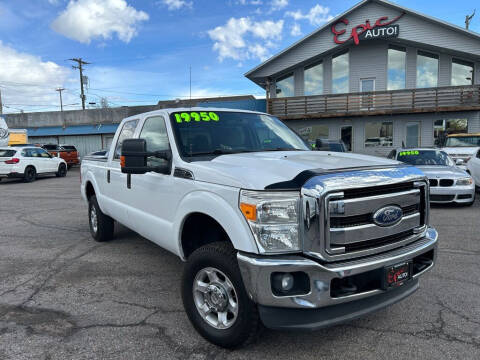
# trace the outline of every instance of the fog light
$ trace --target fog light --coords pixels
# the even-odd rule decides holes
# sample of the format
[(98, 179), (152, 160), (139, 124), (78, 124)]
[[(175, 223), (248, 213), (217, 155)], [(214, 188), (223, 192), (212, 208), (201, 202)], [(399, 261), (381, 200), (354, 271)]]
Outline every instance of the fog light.
[(309, 278), (307, 274), (303, 272), (294, 272), (290, 273), (282, 272), (275, 272), (271, 274), (271, 283), (272, 293), (276, 296), (281, 296), (304, 295), (310, 293), (310, 282)]
[(283, 291), (287, 292), (290, 291), (293, 287), (294, 283), (294, 279), (292, 275), (288, 273), (287, 273), (282, 276), (281, 285), (282, 292)]

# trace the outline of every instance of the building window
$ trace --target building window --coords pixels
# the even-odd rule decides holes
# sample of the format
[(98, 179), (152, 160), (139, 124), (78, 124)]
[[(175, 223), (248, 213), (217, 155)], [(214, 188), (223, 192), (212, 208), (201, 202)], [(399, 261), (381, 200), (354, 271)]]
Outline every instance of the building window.
[(468, 119), (443, 119), (441, 120), (436, 120), (434, 123), (434, 137), (435, 145), (440, 146), (444, 146), (446, 141), (446, 136), (450, 134), (457, 134), (468, 133)]
[(311, 146), (315, 144), (317, 139), (329, 139), (329, 127), (323, 124), (305, 125), (296, 125), (298, 124), (292, 126), (293, 130), (297, 132), (304, 140), (308, 142)]
[(438, 72), (439, 64), (438, 55), (433, 54), (421, 51), (418, 51), (417, 58), (417, 88), (424, 88), (437, 87), (438, 83)]
[(388, 50), (388, 90), (397, 90), (406, 88), (406, 49), (400, 47), (390, 46)]
[(474, 81), (474, 67), (473, 63), (472, 63), (457, 59), (452, 59), (452, 75), (451, 82), (452, 86), (473, 85)]
[(393, 122), (389, 121), (383, 122), (377, 121), (372, 122), (367, 122), (365, 125), (365, 148), (378, 147), (393, 147)]
[(294, 95), (294, 79), (293, 74), (289, 74), (288, 76), (283, 77), (276, 80), (276, 96), (277, 98), (286, 97), (293, 97)]
[(332, 93), (349, 93), (349, 52), (344, 53), (333, 57), (332, 62)]
[(318, 95), (323, 93), (323, 63), (319, 63), (305, 68), (304, 75), (304, 93), (307, 97), (307, 95)]

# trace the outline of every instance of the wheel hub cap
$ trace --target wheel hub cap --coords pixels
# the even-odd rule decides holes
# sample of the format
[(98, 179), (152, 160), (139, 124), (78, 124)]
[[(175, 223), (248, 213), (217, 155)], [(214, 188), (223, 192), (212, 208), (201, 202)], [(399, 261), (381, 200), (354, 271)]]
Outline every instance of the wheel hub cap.
[(97, 219), (97, 215), (96, 210), (94, 206), (92, 206), (90, 213), (90, 219), (92, 228), (95, 233), (96, 233), (98, 228)]
[(217, 311), (223, 311), (227, 306), (228, 300), (228, 296), (225, 291), (221, 286), (216, 284), (212, 284), (207, 287), (207, 291), (205, 295), (205, 300), (211, 309)]
[(193, 292), (194, 302), (200, 316), (211, 326), (217, 329), (226, 329), (232, 326), (236, 321), (238, 314), (238, 299), (237, 294), (232, 282), (224, 273), (217, 269), (211, 267), (207, 267), (199, 271), (194, 279), (193, 288)]

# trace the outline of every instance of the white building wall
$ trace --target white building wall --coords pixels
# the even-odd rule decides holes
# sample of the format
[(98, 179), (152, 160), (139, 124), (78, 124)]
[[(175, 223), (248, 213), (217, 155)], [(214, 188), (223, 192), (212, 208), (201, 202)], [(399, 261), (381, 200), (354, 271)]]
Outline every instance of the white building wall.
[(451, 76), (452, 60), (452, 56), (451, 56), (447, 54), (440, 54), (439, 59), (439, 74), (438, 85), (441, 86), (450, 86), (451, 84)]
[(350, 92), (360, 92), (360, 79), (373, 78), (375, 79), (375, 91), (383, 91), (387, 89), (387, 63), (388, 55), (387, 51), (388, 47), (387, 43), (383, 42), (365, 42), (357, 46), (350, 47)]

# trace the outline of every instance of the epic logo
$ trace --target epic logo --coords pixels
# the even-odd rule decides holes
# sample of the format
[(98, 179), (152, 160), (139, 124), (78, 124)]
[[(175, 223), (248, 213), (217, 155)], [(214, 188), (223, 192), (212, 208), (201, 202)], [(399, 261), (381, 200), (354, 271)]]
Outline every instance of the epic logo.
[[(335, 34), (334, 39), (335, 44), (342, 44), (352, 39), (356, 45), (359, 45), (361, 37), (365, 38), (369, 38), (388, 37), (398, 36), (399, 29), (398, 26), (389, 28), (386, 30), (381, 31), (377, 28), (382, 28), (387, 27), (392, 24), (399, 20), (404, 14), (403, 12), (402, 14), (389, 21), (387, 16), (382, 17), (378, 18), (373, 26), (372, 26), (369, 20), (366, 20), (365, 24), (361, 24), (354, 27), (351, 32), (350, 36), (344, 40), (339, 39), (340, 36), (346, 33), (346, 29), (338, 30), (337, 25), (341, 23), (347, 25), (349, 24), (349, 20), (345, 18), (340, 20), (332, 25), (331, 31)], [(372, 30), (377, 29), (377, 33)]]

